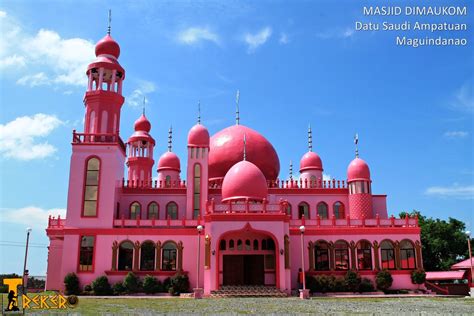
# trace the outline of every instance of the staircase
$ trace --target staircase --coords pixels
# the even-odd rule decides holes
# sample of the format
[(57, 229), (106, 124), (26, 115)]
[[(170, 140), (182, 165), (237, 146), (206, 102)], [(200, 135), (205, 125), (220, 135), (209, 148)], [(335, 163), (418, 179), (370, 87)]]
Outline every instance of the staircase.
[(287, 293), (273, 286), (222, 286), (219, 290), (211, 291), (211, 297), (217, 298), (230, 297), (287, 297)]

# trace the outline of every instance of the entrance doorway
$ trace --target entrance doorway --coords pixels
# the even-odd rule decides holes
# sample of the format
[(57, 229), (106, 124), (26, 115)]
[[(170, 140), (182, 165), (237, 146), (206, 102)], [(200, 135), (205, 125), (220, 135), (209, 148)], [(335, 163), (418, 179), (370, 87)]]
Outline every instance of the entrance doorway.
[(223, 285), (265, 285), (264, 259), (264, 255), (223, 255)]

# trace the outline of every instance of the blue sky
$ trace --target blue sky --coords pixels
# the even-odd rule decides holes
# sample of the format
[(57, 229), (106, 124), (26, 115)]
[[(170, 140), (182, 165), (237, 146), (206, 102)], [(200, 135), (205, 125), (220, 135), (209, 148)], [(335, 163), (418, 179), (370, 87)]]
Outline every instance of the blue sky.
[[(148, 102), (146, 112), (153, 125), (152, 134), (157, 141), (155, 157), (166, 150), (167, 129), (173, 124), (174, 150), (181, 158), (185, 157), (187, 131), (196, 121), (197, 101), (201, 100), (203, 122), (212, 134), (234, 123), (235, 93), (240, 88), (241, 123), (259, 131), (271, 141), (279, 154), (281, 166), (280, 178), (287, 178), (289, 161), (293, 160), (296, 169), (307, 148), (307, 127), (310, 122), (313, 129), (313, 148), (321, 156), (326, 174), (337, 179), (345, 179), (347, 166), (354, 155), (353, 134), (359, 132), (360, 155), (370, 164), (374, 193), (387, 193), (389, 213), (396, 214), (402, 211), (416, 209), (428, 216), (446, 219), (450, 216), (464, 221), (474, 229), (474, 160), (473, 35), (447, 32), (434, 35), (467, 37), (470, 42), (465, 47), (396, 47), (395, 32), (354, 32), (354, 21), (382, 21), (388, 18), (362, 17), (362, 1), (206, 1), (83, 1), (3, 1), (0, 7), (1, 35), (0, 44), (0, 258), (0, 273), (21, 271), (26, 226), (33, 226), (29, 267), (32, 275), (45, 274), (47, 238), (44, 231), (47, 215), (64, 211), (66, 204), (72, 129), (82, 130), (85, 67), (92, 60), (94, 44), (105, 35), (107, 24), (107, 9), (112, 8), (112, 35), (121, 45), (120, 62), (127, 72), (124, 87), (125, 103), (122, 110), (121, 135), (124, 140), (131, 134), (134, 120), (141, 114), (141, 98), (146, 95)], [(468, 17), (419, 18), (420, 21), (468, 23)], [(465, 1), (455, 1), (459, 5), (468, 5), (468, 12), (474, 8)], [(429, 1), (431, 5), (446, 4), (450, 2)], [(385, 1), (389, 4), (400, 5), (400, 1)], [(405, 32), (405, 36), (418, 36), (413, 32)]]

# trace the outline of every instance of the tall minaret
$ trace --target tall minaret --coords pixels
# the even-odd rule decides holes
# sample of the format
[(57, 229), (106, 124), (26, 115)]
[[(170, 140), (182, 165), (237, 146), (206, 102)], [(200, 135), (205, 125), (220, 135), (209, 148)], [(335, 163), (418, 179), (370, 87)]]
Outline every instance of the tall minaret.
[(312, 131), (310, 124), (308, 127), (308, 152), (304, 154), (300, 161), (300, 179), (302, 180), (302, 184), (303, 188), (312, 188), (320, 186), (322, 180), (322, 176), (323, 168), (322, 161), (317, 153), (313, 152), (313, 148)]
[(199, 215), (203, 217), (205, 213), (206, 203), (208, 199), (208, 189), (209, 185), (208, 168), (208, 164), (210, 137), (207, 129), (201, 123), (200, 114), (200, 110), (199, 108), (198, 123), (191, 128), (188, 134), (188, 147), (187, 180), (187, 212), (186, 217), (196, 219)]

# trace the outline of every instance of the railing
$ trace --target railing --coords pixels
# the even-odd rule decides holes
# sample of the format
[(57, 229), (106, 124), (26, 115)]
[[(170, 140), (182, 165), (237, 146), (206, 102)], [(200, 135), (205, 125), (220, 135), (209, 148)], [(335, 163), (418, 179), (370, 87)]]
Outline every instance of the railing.
[(122, 182), (122, 187), (125, 188), (137, 188), (160, 189), (167, 189), (186, 188), (186, 183), (184, 180), (176, 181), (168, 181), (170, 182), (159, 180), (161, 181), (155, 180), (153, 181), (152, 179), (143, 181), (145, 180), (140, 181), (136, 180), (125, 180), (123, 177)]
[(275, 214), (286, 214), (287, 202), (281, 201), (277, 204), (269, 204), (265, 198), (262, 203), (256, 204), (245, 201), (238, 204), (230, 202), (226, 203), (215, 203), (214, 199), (211, 199), (211, 201), (208, 201), (206, 207), (206, 214), (225, 214), (223, 213), (246, 214), (266, 213)]
[(134, 219), (126, 219), (123, 214), (120, 219), (114, 219), (114, 226), (117, 227), (195, 227), (201, 223), (201, 219), (172, 219), (169, 217), (166, 219), (161, 220), (157, 219), (142, 219), (138, 216)]
[(50, 215), (48, 219), (48, 227), (49, 229), (54, 228), (63, 228), (65, 224), (66, 219), (61, 219), (60, 214), (56, 219), (55, 217)]
[(353, 219), (348, 216), (344, 219), (336, 219), (333, 215), (331, 219), (321, 219), (319, 215), (316, 216), (316, 219), (296, 219), (290, 220), (290, 226), (298, 226), (303, 225), (308, 226), (312, 226), (324, 228), (337, 227), (418, 227), (418, 217), (407, 217), (397, 219), (393, 215), (389, 218), (381, 219), (377, 213), (375, 218), (367, 219)]
[[(313, 181), (305, 179), (306, 180), (278, 180), (268, 180), (267, 183), (268, 188), (281, 189), (347, 189), (347, 184), (345, 180), (338, 180), (334, 179), (330, 180), (317, 180)], [(221, 189), (223, 180), (221, 179), (209, 180), (209, 188), (214, 189)]]
[(125, 153), (125, 145), (120, 137), (118, 133), (114, 134), (102, 133), (77, 133), (76, 130), (73, 130), (73, 135), (72, 142), (76, 144), (91, 144), (95, 143), (114, 144), (118, 144)]

